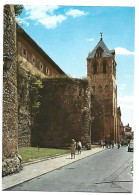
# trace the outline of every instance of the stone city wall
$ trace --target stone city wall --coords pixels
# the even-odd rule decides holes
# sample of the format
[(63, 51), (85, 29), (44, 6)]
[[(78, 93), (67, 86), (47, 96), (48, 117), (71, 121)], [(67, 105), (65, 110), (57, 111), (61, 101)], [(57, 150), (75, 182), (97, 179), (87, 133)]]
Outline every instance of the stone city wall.
[(31, 126), (32, 122), (31, 111), (31, 105), (30, 92), (29, 94), (30, 88), (30, 80), (31, 76), (30, 72), (29, 72), (25, 70), (18, 64), (18, 82), (17, 86), (18, 90), (18, 147), (27, 147), (31, 146)]
[[(19, 172), (22, 167), (21, 164), (21, 157), (19, 156), (17, 151), (18, 147), (18, 108), (17, 87), (17, 75), (16, 54), (16, 29), (14, 11), (14, 6), (10, 5), (5, 5), (4, 8), (4, 33), (3, 54), (4, 58), (3, 75), (3, 121), (2, 142), (2, 175), (4, 176), (12, 173)], [(8, 57), (11, 61), (11, 66), (9, 69), (6, 65), (6, 59), (8, 59)]]
[(32, 142), (33, 146), (39, 145), (41, 147), (69, 147), (72, 139), (74, 138), (76, 141), (80, 139), (84, 146), (91, 148), (91, 109), (91, 103), (90, 88), (87, 78), (86, 80), (66, 78), (60, 78), (49, 78), (43, 80), (43, 87), (41, 90), (41, 97), (39, 114), (36, 116), (35, 123), (34, 127), (32, 131)]

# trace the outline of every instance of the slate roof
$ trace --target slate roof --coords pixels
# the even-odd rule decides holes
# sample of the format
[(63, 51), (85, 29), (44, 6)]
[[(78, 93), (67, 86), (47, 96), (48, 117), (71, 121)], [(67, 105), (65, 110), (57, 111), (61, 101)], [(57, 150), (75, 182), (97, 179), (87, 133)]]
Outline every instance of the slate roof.
[(96, 46), (92, 51), (93, 52), (90, 52), (87, 58), (88, 59), (94, 58), (96, 53), (96, 51), (100, 46), (103, 50), (102, 58), (103, 57), (110, 57), (114, 56), (115, 52), (115, 50), (109, 50), (103, 41), (103, 39), (100, 39), (100, 40)]

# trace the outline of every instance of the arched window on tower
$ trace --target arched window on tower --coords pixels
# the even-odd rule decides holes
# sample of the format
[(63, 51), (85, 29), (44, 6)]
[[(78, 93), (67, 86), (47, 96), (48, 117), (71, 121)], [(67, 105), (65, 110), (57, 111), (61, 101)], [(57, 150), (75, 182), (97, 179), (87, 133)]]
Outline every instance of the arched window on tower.
[(95, 57), (97, 57), (98, 58), (103, 57), (103, 49), (100, 47), (98, 47), (96, 51)]
[(93, 73), (96, 74), (97, 74), (97, 62), (95, 62), (93, 68), (94, 69)]
[(103, 73), (106, 74), (106, 61), (104, 61), (103, 64)]

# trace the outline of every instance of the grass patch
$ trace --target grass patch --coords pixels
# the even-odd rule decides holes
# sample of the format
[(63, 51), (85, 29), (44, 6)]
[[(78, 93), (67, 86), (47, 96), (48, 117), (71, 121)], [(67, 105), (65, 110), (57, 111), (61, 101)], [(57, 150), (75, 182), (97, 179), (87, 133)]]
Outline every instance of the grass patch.
[(91, 145), (91, 148), (96, 148), (100, 147), (100, 145)]
[(70, 150), (62, 149), (46, 148), (39, 148), (39, 151), (37, 147), (24, 147), (22, 148), (18, 148), (18, 153), (21, 155), (22, 159), (22, 163), (26, 163), (31, 162), (38, 160), (44, 159), (47, 158), (55, 157), (60, 155), (70, 153)]

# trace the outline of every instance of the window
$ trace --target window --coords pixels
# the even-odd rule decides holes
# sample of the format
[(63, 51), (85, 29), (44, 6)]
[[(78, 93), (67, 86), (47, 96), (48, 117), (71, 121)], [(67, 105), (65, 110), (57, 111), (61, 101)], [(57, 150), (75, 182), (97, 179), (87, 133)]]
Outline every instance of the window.
[(40, 65), (40, 69), (43, 73), (43, 64)]
[(34, 54), (33, 56), (32, 54), (32, 62), (34, 66), (35, 64), (35, 60), (36, 62), (35, 58)]
[(23, 49), (23, 53), (26, 57), (26, 49)]
[(103, 52), (99, 51), (95, 53), (97, 54), (94, 56), (98, 57), (102, 57), (102, 53)]
[(97, 74), (97, 62), (95, 62), (94, 65), (94, 74)]
[(103, 73), (106, 74), (106, 61), (104, 61), (103, 64)]
[(96, 53), (95, 57), (102, 57), (103, 53), (103, 49), (100, 47), (98, 47), (96, 51)]
[(50, 73), (49, 69), (46, 67), (46, 74), (49, 75)]
[(22, 54), (25, 58), (27, 56), (27, 52), (25, 48), (23, 48), (22, 50)]

